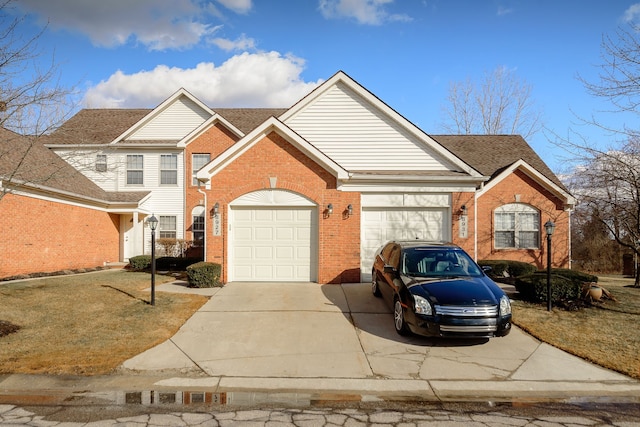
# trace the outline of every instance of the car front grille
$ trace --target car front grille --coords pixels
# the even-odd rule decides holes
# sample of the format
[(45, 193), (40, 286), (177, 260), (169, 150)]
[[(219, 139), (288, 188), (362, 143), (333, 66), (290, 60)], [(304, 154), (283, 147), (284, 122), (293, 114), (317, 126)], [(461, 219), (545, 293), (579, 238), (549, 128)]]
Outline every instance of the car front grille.
[(497, 317), (499, 308), (497, 306), (480, 306), (476, 307), (472, 306), (451, 306), (435, 305), (435, 313), (441, 315), (455, 317)]
[(441, 324), (440, 329), (443, 332), (449, 332), (472, 333), (478, 333), (493, 332), (497, 331), (497, 326), (495, 325), (462, 326), (442, 325)]

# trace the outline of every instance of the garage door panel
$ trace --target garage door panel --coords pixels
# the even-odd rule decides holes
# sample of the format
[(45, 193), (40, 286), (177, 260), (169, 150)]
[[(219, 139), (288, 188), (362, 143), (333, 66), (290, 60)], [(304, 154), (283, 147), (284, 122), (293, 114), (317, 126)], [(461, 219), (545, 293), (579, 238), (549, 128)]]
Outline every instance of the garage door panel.
[(391, 240), (411, 240), (415, 239), (436, 240), (448, 240), (447, 226), (448, 222), (447, 217), (448, 210), (444, 208), (432, 208), (428, 209), (414, 208), (364, 208), (362, 217), (361, 264), (362, 280), (368, 280), (370, 273), (375, 252), (384, 242)]
[[(231, 269), (234, 273), (232, 280), (258, 281), (315, 281), (317, 242), (317, 209), (310, 207), (243, 207), (232, 208), (232, 217)], [(247, 253), (246, 248), (252, 248)]]

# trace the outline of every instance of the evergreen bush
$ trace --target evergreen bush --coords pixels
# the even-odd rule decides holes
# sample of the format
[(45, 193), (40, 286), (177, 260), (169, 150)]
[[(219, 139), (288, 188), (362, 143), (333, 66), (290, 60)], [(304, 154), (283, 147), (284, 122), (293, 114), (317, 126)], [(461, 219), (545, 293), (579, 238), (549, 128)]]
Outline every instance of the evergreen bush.
[(189, 286), (201, 288), (218, 287), (223, 286), (220, 280), (221, 278), (221, 265), (216, 263), (204, 262), (198, 262), (187, 267), (186, 269), (188, 278)]

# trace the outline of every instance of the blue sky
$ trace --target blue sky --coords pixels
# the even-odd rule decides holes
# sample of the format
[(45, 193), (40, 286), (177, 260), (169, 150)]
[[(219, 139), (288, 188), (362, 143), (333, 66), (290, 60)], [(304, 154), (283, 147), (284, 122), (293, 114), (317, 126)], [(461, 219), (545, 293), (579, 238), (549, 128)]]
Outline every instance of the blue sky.
[(597, 75), (603, 34), (612, 34), (640, 14), (640, 3), (618, 0), (253, 0), (15, 0), (16, 13), (28, 13), (27, 24), (20, 28), (27, 35), (49, 24), (39, 43), (43, 60), (50, 60), (53, 53), (59, 66), (62, 84), (78, 88), (83, 107), (154, 107), (182, 86), (212, 107), (287, 107), (341, 69), (427, 133), (441, 134), (449, 83), (470, 78), (475, 80), (498, 67), (506, 67), (532, 87), (532, 96), (548, 130), (529, 139), (530, 144), (555, 172), (562, 172), (564, 154), (547, 140), (551, 132), (565, 137), (572, 128), (599, 144), (609, 144), (608, 137), (595, 130), (576, 126), (576, 116), (588, 117), (607, 106), (587, 94), (576, 75), (595, 80)]

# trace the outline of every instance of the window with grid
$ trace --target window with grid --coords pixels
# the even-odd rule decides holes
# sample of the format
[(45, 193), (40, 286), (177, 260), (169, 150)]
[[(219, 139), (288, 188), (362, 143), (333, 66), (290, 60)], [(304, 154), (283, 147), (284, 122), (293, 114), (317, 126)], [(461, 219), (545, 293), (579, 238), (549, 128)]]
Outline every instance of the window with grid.
[(97, 156), (96, 154), (96, 159), (95, 168), (97, 172), (106, 172), (107, 170), (107, 155), (103, 154), (98, 154)]
[(196, 186), (198, 185), (198, 181), (196, 177), (197, 172), (210, 161), (210, 154), (192, 154), (192, 185)]
[(194, 243), (198, 246), (202, 246), (204, 239), (204, 230), (205, 220), (204, 215), (193, 215), (193, 224), (192, 228), (193, 236)]
[(159, 216), (159, 238), (171, 238), (175, 239), (177, 235), (176, 230), (176, 225), (177, 221), (175, 216)]
[(178, 163), (176, 154), (170, 154), (168, 155), (161, 155), (160, 160), (160, 185), (177, 185), (177, 165)]
[(128, 185), (144, 185), (143, 176), (143, 155), (127, 155), (126, 160), (126, 177)]
[(529, 205), (514, 203), (501, 206), (494, 213), (494, 223), (495, 229), (494, 244), (497, 249), (536, 249), (540, 247), (540, 216), (538, 211)]

